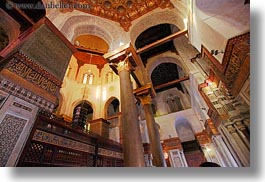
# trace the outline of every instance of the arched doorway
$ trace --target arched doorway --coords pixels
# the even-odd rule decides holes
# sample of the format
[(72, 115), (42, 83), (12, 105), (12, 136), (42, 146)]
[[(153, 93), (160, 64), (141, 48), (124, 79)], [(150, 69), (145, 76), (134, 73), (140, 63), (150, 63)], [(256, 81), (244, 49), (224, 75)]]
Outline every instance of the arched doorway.
[(109, 129), (109, 139), (119, 142), (120, 140), (120, 125), (119, 120), (120, 104), (119, 100), (115, 97), (111, 97), (106, 103), (105, 108), (105, 115), (106, 121), (107, 119), (110, 124)]
[(118, 115), (119, 111), (120, 102), (119, 101), (117, 98), (113, 97), (114, 98), (110, 98), (108, 102), (106, 104), (107, 107), (106, 112), (106, 119), (107, 119), (114, 116)]
[(90, 103), (86, 101), (82, 101), (74, 108), (73, 115), (73, 122), (72, 120), (73, 126), (77, 126), (82, 128), (87, 129), (87, 121), (92, 120), (93, 116), (93, 109)]
[(195, 136), (191, 126), (188, 119), (180, 116), (181, 117), (177, 117), (175, 121), (175, 129), (178, 135), (181, 142), (182, 147), (186, 162), (187, 162), (188, 167), (199, 167), (201, 163), (206, 162), (206, 159), (202, 150)]

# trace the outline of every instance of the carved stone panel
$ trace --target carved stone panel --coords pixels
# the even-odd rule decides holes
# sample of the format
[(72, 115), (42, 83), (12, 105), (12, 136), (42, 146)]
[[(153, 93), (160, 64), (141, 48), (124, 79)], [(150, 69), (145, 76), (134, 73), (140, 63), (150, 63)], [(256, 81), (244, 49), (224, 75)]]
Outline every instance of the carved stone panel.
[(8, 114), (7, 113), (2, 121), (1, 120), (0, 127), (0, 166), (5, 166), (14, 148), (23, 129), (27, 122), (27, 120)]

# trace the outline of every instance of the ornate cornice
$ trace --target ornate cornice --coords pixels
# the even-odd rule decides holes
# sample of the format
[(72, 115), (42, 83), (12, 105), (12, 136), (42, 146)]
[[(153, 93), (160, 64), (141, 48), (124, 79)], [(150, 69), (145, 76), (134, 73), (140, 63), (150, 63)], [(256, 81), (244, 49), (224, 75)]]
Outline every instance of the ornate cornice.
[[(230, 60), (233, 53), (234, 47), (242, 43), (242, 42), (249, 41), (250, 41), (250, 32), (247, 32), (247, 33), (234, 37), (228, 40), (227, 46), (226, 47), (225, 52), (222, 63), (223, 67), (223, 69), (226, 69), (228, 62), (229, 64), (229, 60)], [(249, 43), (250, 45), (250, 42)]]
[(132, 21), (140, 17), (157, 8), (172, 8), (174, 7), (170, 1), (171, 0), (90, 0), (86, 1), (80, 0), (72, 1), (66, 0), (62, 0), (61, 3), (62, 8), (61, 11), (64, 12), (73, 11), (73, 8), (69, 8), (74, 6), (74, 9), (87, 13), (111, 20), (120, 23), (120, 25), (125, 31), (129, 31), (130, 26), (132, 25)]
[(24, 100), (45, 110), (52, 112), (55, 106), (55, 103), (53, 103), (34, 93), (25, 88), (23, 88), (16, 84), (12, 82), (5, 79), (0, 79), (0, 89)]
[(251, 40), (250, 39), (250, 32), (247, 32), (247, 33), (234, 37), (228, 40), (224, 55), (222, 62), (222, 64), (220, 64), (220, 63), (202, 44), (201, 53), (202, 51), (202, 58), (207, 58), (212, 62), (213, 66), (217, 68), (220, 73), (224, 74), (227, 68), (227, 66), (233, 54), (234, 48), (239, 45), (243, 42)]
[(178, 149), (182, 149), (182, 147), (180, 139), (177, 137), (173, 138), (171, 138), (163, 140), (162, 146), (163, 148), (163, 150), (169, 150)]
[(200, 145), (202, 145), (206, 144), (211, 143), (211, 139), (206, 131), (205, 130), (199, 133), (196, 133), (195, 136)]

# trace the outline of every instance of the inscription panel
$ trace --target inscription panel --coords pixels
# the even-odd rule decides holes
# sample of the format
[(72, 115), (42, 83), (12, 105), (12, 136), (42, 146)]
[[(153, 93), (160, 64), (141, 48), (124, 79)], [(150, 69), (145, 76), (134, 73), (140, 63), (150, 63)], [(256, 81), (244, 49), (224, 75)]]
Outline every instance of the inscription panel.
[(85, 144), (69, 139), (56, 135), (46, 132), (40, 130), (36, 130), (33, 137), (33, 140), (55, 145), (69, 148), (73, 149), (90, 153), (94, 153), (95, 149), (95, 147), (90, 145)]
[(48, 73), (44, 70), (37, 70), (33, 67), (32, 67), (23, 61), (23, 62), (20, 60), (16, 58), (13, 58), (10, 62), (7, 69), (12, 72), (23, 78), (32, 83), (35, 85), (37, 85), (43, 89), (55, 95), (59, 90), (60, 82), (48, 75)]
[[(42, 142), (59, 146), (68, 148), (85, 152), (94, 154), (93, 153), (95, 152), (95, 146), (90, 145), (79, 142), (69, 139), (56, 135), (44, 131), (38, 130), (36, 130), (32, 139), (36, 141), (38, 141)], [(119, 152), (108, 150), (103, 148), (99, 148), (98, 150), (98, 154), (104, 156), (113, 157), (122, 159), (123, 158), (123, 154)]]

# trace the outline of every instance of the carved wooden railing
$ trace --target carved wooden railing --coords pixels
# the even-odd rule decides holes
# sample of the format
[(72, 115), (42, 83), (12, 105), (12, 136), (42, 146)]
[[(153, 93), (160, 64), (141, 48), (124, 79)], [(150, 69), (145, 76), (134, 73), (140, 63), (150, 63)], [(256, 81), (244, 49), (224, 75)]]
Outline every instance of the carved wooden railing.
[(211, 119), (215, 127), (218, 128), (222, 121), (227, 119), (228, 117), (228, 115), (226, 114), (220, 114), (214, 106), (212, 102), (210, 100), (208, 96), (199, 88), (199, 91), (204, 100), (209, 108), (207, 112), (207, 114)]
[(66, 167), (84, 166), (91, 167), (123, 167), (123, 154), (121, 144), (107, 139), (89, 131), (76, 127), (72, 127), (70, 123), (65, 122), (62, 118), (59, 118), (54, 115), (43, 112), (41, 112), (38, 116), (28, 140), (25, 146), (17, 166), (25, 166), (29, 167), (34, 166), (52, 166), (57, 167), (61, 166)]

